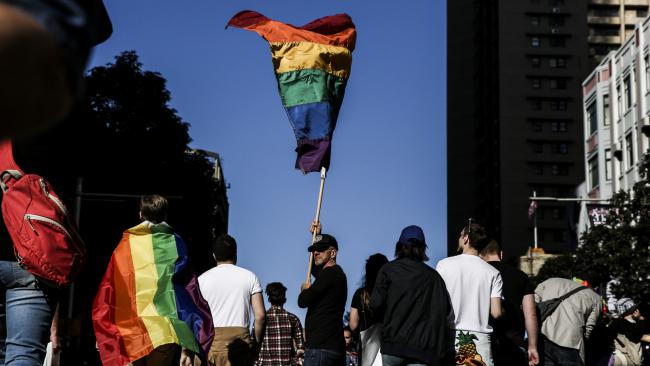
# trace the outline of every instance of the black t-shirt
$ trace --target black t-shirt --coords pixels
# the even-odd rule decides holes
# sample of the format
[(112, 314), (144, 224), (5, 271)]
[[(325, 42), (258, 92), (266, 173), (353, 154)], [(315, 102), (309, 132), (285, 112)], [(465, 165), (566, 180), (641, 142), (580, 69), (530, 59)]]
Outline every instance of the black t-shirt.
[(307, 289), (301, 292), (298, 298), (298, 305), (302, 308), (308, 307), (305, 322), (306, 348), (332, 350), (344, 355), (345, 349), (345, 343), (343, 333), (343, 317), (347, 300), (347, 280), (345, 274), (339, 265), (335, 265), (321, 270), (313, 284)]
[[(356, 290), (352, 298), (351, 307), (357, 309), (359, 316), (359, 323), (358, 327), (356, 331), (360, 332), (365, 330), (372, 326), (376, 321), (373, 317), (372, 312), (369, 306), (370, 298), (370, 294), (365, 291), (363, 287)], [(364, 301), (364, 293), (367, 298), (367, 301)]]
[(513, 341), (519, 345), (524, 346), (523, 337), (525, 329), (524, 315), (522, 309), (522, 300), (525, 295), (534, 294), (534, 286), (525, 273), (500, 261), (490, 261), (489, 263), (501, 273), (503, 283), (502, 292), (504, 300), (503, 305), (505, 311), (503, 317), (498, 320), (490, 319), (490, 324), (494, 329), (495, 336), (504, 336)]

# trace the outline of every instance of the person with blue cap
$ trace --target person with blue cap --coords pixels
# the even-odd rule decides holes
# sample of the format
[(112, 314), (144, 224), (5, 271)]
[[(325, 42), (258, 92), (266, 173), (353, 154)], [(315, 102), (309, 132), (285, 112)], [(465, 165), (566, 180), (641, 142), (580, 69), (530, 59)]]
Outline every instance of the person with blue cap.
[(382, 322), (381, 342), (382, 362), (384, 366), (427, 365), (443, 365), (453, 353), (453, 340), (450, 327), (453, 320), (453, 309), (443, 280), (436, 270), (423, 263), (429, 259), (426, 254), (427, 247), (422, 229), (414, 224), (403, 229), (394, 249), (396, 259), (382, 266), (377, 276), (370, 302), (370, 306), (375, 314), (380, 314), (378, 319)]

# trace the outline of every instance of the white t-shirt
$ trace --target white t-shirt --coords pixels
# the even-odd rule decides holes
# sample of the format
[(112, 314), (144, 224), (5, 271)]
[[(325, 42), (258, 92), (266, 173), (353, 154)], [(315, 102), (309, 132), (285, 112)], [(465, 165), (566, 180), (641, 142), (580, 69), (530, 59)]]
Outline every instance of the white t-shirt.
[(490, 315), (490, 298), (495, 297), (501, 298), (502, 288), (502, 279), (499, 271), (476, 255), (462, 254), (444, 259), (438, 262), (436, 269), (443, 278), (450, 296), (455, 316), (455, 329), (485, 333), (492, 333), (492, 328), (488, 323)]
[(250, 323), (251, 303), (251, 297), (253, 294), (263, 292), (256, 274), (248, 270), (232, 264), (220, 264), (201, 275), (198, 279), (200, 290), (204, 298), (209, 305), (213, 320), (214, 327), (249, 327)]

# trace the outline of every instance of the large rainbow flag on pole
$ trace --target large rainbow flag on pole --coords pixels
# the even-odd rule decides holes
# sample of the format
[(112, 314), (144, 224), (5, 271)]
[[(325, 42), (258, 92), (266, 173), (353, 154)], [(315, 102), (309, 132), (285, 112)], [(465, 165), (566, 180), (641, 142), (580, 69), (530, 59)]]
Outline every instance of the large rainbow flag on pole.
[(145, 222), (124, 232), (122, 239), (113, 254), (94, 301), (92, 314), (95, 333), (103, 366), (122, 366), (145, 356), (158, 346), (175, 343), (197, 354), (205, 361), (214, 333), (210, 310), (200, 292), (197, 279), (189, 265), (185, 243), (165, 223), (154, 225)]
[(337, 120), (351, 68), (352, 56), (356, 39), (356, 30), (351, 18), (346, 14), (323, 17), (301, 27), (297, 27), (270, 19), (254, 11), (243, 11), (235, 15), (227, 25), (256, 32), (269, 42), (281, 99), (293, 128), (297, 141), (297, 153), (296, 168), (306, 173), (329, 168), (332, 136)]

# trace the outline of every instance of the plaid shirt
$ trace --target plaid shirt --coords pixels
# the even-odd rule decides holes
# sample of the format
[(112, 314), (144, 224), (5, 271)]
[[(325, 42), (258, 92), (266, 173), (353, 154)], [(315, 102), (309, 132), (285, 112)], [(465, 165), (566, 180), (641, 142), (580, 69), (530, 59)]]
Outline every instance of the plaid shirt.
[(297, 364), (296, 350), (303, 349), (303, 330), (300, 321), (296, 316), (277, 306), (273, 306), (266, 311), (265, 329), (263, 341), (260, 349), (259, 356), (255, 364), (257, 366), (288, 366)]

